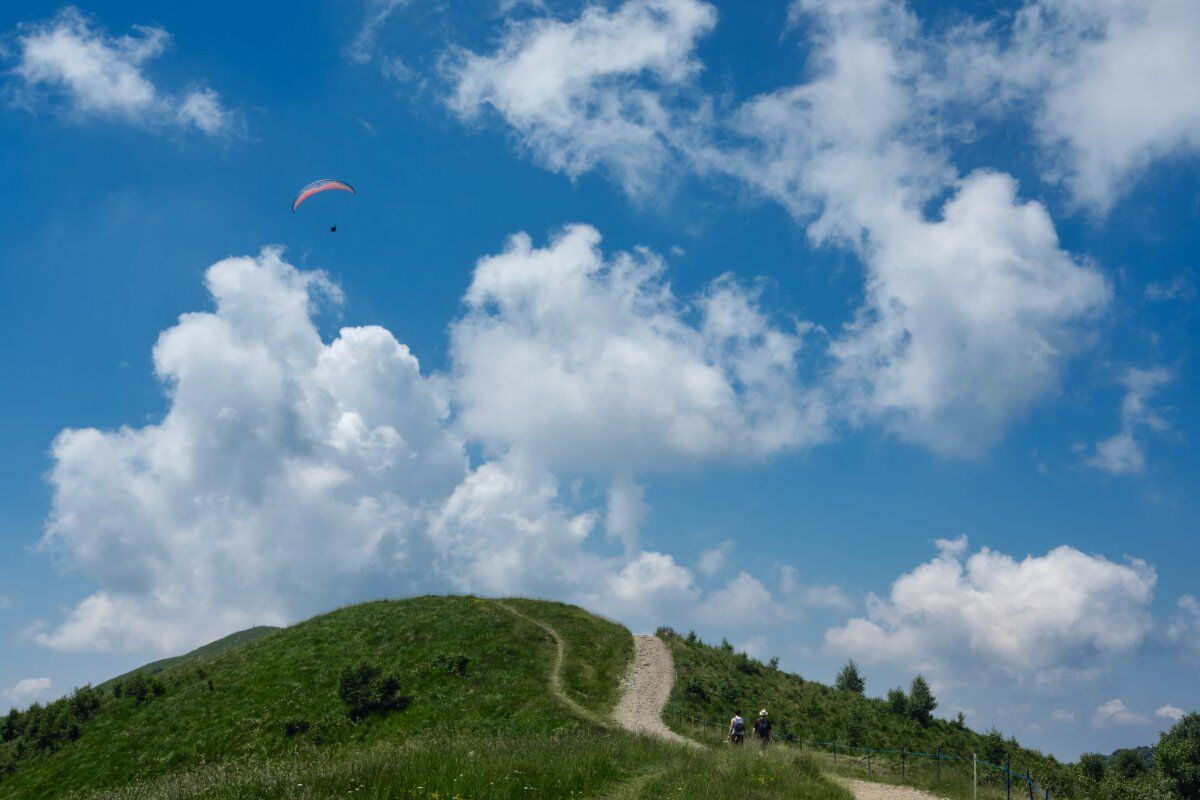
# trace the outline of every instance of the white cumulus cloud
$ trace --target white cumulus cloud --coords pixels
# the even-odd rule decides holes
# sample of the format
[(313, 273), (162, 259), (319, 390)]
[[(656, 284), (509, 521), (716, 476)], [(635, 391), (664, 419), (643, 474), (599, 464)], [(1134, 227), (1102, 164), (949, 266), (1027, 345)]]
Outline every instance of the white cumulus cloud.
[(1170, 704), (1165, 704), (1155, 711), (1155, 716), (1173, 722), (1178, 722), (1187, 713), (1182, 709)]
[(1100, 728), (1118, 726), (1141, 725), (1147, 722), (1145, 717), (1129, 709), (1120, 699), (1115, 698), (1108, 701), (1097, 708), (1092, 719), (1093, 726)]
[(21, 710), (33, 703), (49, 699), (53, 693), (53, 682), (49, 677), (23, 678), (13, 686), (0, 691), (0, 702)]
[(461, 53), (449, 69), (455, 86), (449, 105), (463, 119), (474, 119), (488, 106), (519, 134), (540, 164), (573, 177), (596, 167), (608, 168), (631, 195), (644, 196), (653, 191), (665, 165), (675, 157), (672, 112), (660, 99), (658, 91), (642, 91), (636, 82), (643, 77), (667, 93), (687, 84), (701, 69), (692, 52), (696, 41), (714, 27), (717, 13), (711, 5), (695, 0), (629, 0), (612, 10), (592, 4), (569, 22), (541, 16), (509, 24), (496, 51), (490, 55)]
[(223, 106), (216, 91), (207, 87), (194, 88), (178, 96), (163, 92), (147, 74), (144, 67), (171, 46), (171, 36), (164, 28), (136, 25), (132, 34), (116, 37), (109, 35), (93, 20), (70, 5), (48, 20), (19, 27), (17, 38), (17, 63), (12, 73), (21, 85), (17, 90), (26, 104), (48, 93), (65, 98), (73, 115), (116, 119), (150, 127), (175, 126), (195, 129), (207, 135), (225, 135), (235, 132), (238, 115)]
[(663, 260), (647, 250), (603, 256), (598, 230), (574, 224), (539, 249), (526, 234), (513, 237), (503, 253), (480, 260), (466, 296), (467, 314), (451, 327), (452, 348), (460, 424), (469, 435), (502, 450), (515, 447), (554, 469), (629, 474), (717, 458), (754, 458), (819, 442), (827, 436), (823, 400), (799, 381), (798, 370), (803, 328), (774, 326), (749, 292), (725, 277), (689, 302), (676, 298), (663, 278)]
[(1052, 719), (1056, 722), (1064, 724), (1069, 724), (1074, 722), (1076, 718), (1075, 713), (1062, 708), (1053, 710), (1051, 715)]
[(449, 408), (438, 386), (422, 376), (416, 358), (381, 327), (344, 328), (328, 345), (321, 340), (311, 317), (315, 294), (339, 295), (320, 273), (303, 273), (281, 260), (279, 251), (266, 250), (257, 258), (231, 258), (210, 267), (205, 282), (216, 303), (212, 312), (186, 314), (159, 338), (154, 350), (155, 373), (169, 387), (170, 407), (162, 421), (139, 428), (64, 430), (53, 443), (53, 507), (42, 545), (98, 581), (102, 589), (78, 605), (63, 624), (36, 637), (44, 645), (67, 650), (120, 648), (174, 650), (258, 622), (281, 622), (328, 604), (342, 581), (355, 582), (401, 558), (428, 502), (448, 495), (466, 474), (462, 443), (442, 425)]
[(868, 662), (884, 662), (924, 672), (942, 681), (966, 681), (995, 669), (1018, 681), (1043, 684), (1086, 673), (1104, 658), (1134, 651), (1153, 628), (1149, 608), (1156, 580), (1155, 571), (1141, 560), (1120, 564), (1061, 545), (1042, 556), (1030, 555), (1021, 560), (985, 548), (969, 555), (951, 547), (943, 548), (938, 557), (897, 578), (888, 597), (869, 596), (866, 615), (826, 632), (826, 648)]

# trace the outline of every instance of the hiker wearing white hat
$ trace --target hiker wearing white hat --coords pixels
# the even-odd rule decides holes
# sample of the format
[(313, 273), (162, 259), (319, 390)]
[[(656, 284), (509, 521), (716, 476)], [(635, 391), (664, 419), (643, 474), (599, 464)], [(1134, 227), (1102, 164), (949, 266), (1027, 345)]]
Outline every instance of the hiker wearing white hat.
[(766, 749), (770, 742), (771, 737), (772, 725), (769, 719), (767, 710), (763, 708), (754, 723), (754, 729), (755, 735), (759, 738), (762, 749)]

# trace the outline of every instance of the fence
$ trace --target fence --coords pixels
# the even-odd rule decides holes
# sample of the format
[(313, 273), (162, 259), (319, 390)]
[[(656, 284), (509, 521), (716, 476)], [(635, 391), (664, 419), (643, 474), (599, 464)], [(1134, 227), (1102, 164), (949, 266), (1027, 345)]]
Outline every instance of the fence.
[[(1051, 800), (1050, 790), (1039, 787), (1034, 780), (1031, 772), (1021, 773), (1012, 771), (1010, 762), (1002, 766), (979, 759), (974, 753), (970, 758), (941, 752), (940, 748), (933, 754), (904, 749), (860, 747), (838, 742), (826, 742), (779, 734), (772, 738), (802, 746), (818, 747), (831, 751), (836, 765), (839, 754), (848, 756), (852, 753), (864, 753), (867, 775), (873, 775), (873, 758), (876, 773), (880, 765), (879, 757), (899, 756), (901, 778), (909, 777), (910, 759), (926, 759), (934, 761), (936, 772), (935, 782), (941, 783), (942, 777), (943, 764), (970, 764), (972, 769), (972, 788), (973, 798), (978, 796), (981, 769), (985, 770), (984, 777), (986, 782), (988, 769), (995, 778), (1003, 780), (1004, 795), (1006, 800), (1012, 800), (1015, 791), (1019, 797), (1027, 793), (1028, 800)], [(719, 731), (719, 735), (724, 739), (728, 728), (728, 724), (694, 717), (677, 710), (671, 710), (677, 724), (690, 723), (698, 727), (713, 726)]]

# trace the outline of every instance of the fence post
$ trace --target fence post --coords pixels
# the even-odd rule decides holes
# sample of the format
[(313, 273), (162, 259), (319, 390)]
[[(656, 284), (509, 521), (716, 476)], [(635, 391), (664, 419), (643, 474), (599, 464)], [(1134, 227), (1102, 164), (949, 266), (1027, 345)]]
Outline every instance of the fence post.
[(1005, 771), (1005, 780), (1006, 800), (1011, 800), (1011, 758), (1006, 756)]
[(1026, 778), (1027, 782), (1027, 786), (1029, 794), (1029, 800), (1034, 800), (1034, 794), (1033, 783), (1031, 775), (1031, 771), (1027, 770)]
[(869, 777), (871, 774), (871, 750), (868, 746), (866, 749), (866, 753), (867, 773)]
[(835, 766), (837, 763), (837, 754), (838, 754), (836, 737), (833, 743), (833, 759)]
[(905, 749), (901, 748), (902, 774), (902, 778), (906, 777), (906, 754)]
[(936, 751), (936, 782), (940, 784), (941, 772), (941, 750), (940, 745)]
[(977, 800), (978, 777), (977, 762), (977, 756), (974, 752), (972, 755), (973, 777), (973, 800)]

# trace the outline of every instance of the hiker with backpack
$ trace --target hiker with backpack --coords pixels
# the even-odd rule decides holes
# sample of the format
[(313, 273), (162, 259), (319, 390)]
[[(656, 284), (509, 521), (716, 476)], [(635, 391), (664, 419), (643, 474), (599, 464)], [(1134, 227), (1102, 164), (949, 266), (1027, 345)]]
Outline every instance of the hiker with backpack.
[(769, 744), (771, 737), (772, 725), (769, 719), (767, 710), (763, 709), (754, 723), (754, 730), (755, 734), (760, 740), (761, 747), (765, 750)]
[(740, 710), (735, 710), (735, 714), (730, 722), (729, 733), (729, 739), (733, 745), (738, 746), (743, 745), (746, 724)]

